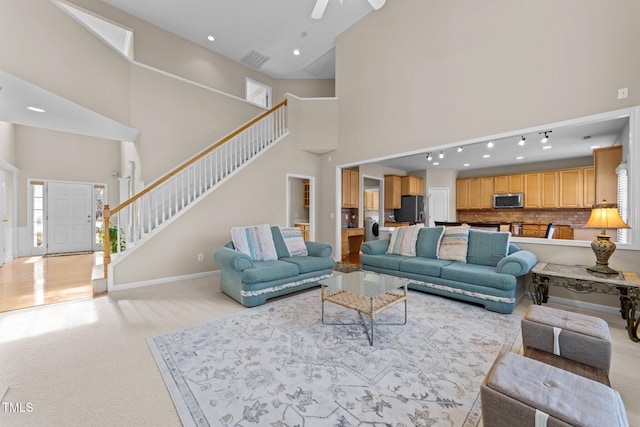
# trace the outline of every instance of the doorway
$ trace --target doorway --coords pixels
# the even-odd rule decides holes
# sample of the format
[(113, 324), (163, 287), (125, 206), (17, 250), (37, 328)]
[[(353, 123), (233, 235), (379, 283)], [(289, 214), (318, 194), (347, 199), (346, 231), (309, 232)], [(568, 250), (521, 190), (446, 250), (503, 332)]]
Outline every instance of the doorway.
[(297, 226), (303, 229), (304, 240), (315, 241), (315, 178), (310, 176), (287, 174), (286, 209), (286, 227), (292, 227)]

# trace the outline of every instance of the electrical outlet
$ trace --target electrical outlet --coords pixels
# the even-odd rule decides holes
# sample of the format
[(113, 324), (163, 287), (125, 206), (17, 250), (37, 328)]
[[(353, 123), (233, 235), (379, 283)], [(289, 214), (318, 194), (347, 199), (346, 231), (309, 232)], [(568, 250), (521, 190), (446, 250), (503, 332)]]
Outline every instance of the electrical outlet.
[(623, 99), (628, 97), (628, 88), (624, 87), (626, 88), (622, 88), (618, 89), (618, 99)]
[(198, 253), (198, 262), (203, 262), (204, 260), (204, 254), (200, 253), (199, 255)]

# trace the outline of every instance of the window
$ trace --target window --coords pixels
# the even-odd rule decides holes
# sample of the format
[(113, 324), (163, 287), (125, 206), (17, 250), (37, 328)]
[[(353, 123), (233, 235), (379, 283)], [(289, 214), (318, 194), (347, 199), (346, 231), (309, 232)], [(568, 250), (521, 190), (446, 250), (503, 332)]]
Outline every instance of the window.
[(36, 181), (31, 181), (33, 199), (32, 202), (33, 210), (32, 214), (33, 222), (33, 247), (39, 248), (43, 247), (44, 217), (44, 182)]
[(256, 81), (248, 78), (246, 78), (246, 99), (251, 102), (265, 108), (271, 108), (271, 87), (262, 83)]
[(103, 229), (104, 223), (103, 212), (105, 192), (105, 187), (102, 185), (94, 185), (95, 207), (95, 243), (97, 247), (102, 247), (102, 238), (101, 234)]

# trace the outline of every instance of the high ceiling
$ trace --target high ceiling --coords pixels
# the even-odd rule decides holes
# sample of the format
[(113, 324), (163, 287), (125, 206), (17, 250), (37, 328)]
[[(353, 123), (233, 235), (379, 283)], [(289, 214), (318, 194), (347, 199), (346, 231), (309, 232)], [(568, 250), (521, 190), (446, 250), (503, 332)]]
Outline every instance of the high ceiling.
[[(253, 51), (253, 67), (265, 74), (275, 78), (321, 78), (334, 79), (334, 50), (336, 37), (373, 10), (368, 0), (330, 0), (321, 19), (312, 19), (311, 15), (317, 0), (109, 0), (101, 0), (128, 13), (238, 62), (248, 63), (242, 59)], [(269, 58), (260, 66), (256, 67), (257, 59)], [(216, 38), (212, 43), (207, 38), (210, 34)], [(301, 52), (297, 57), (293, 52), (296, 48)]]

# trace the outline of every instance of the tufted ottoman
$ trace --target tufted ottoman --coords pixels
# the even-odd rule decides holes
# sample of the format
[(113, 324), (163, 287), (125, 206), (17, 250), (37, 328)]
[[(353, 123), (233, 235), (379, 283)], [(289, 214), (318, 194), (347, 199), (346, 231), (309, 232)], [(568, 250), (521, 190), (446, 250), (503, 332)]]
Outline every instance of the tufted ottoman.
[(568, 359), (609, 372), (611, 360), (611, 340), (608, 325), (603, 319), (595, 317), (537, 305), (532, 305), (528, 309), (521, 323), (523, 345), (526, 354), (527, 347), (541, 350)]
[(587, 427), (616, 427), (629, 425), (623, 403), (617, 391), (602, 384), (532, 359), (511, 352), (503, 352), (496, 359), (481, 387), (482, 418), (484, 427), (511, 427), (515, 426), (550, 427), (582, 426)]

